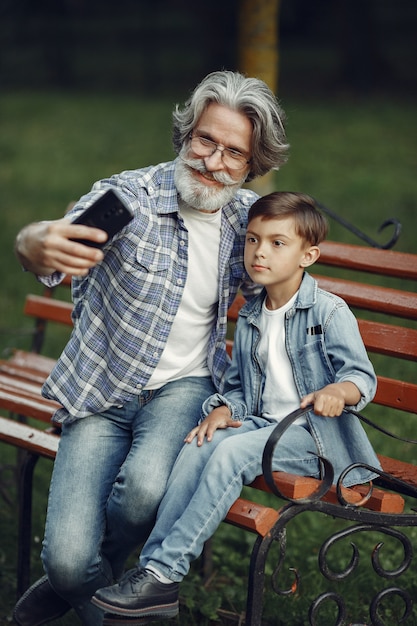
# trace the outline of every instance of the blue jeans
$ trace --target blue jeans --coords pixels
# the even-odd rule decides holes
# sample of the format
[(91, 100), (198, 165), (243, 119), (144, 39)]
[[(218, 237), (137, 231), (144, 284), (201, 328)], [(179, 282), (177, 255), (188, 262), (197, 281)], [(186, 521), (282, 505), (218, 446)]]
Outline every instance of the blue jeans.
[(72, 605), (84, 625), (100, 626), (104, 614), (90, 603), (90, 598), (98, 588), (112, 584), (122, 573), (127, 557), (148, 535), (154, 523), (158, 506), (164, 493), (171, 470), (186, 435), (196, 424), (201, 414), (201, 403), (215, 390), (209, 377), (188, 377), (153, 391), (146, 391), (123, 407), (115, 407), (103, 413), (78, 420), (63, 427), (58, 453), (55, 461), (51, 483), (42, 555), (44, 567), (53, 588)]
[[(267, 440), (276, 424), (260, 417), (248, 417), (240, 427), (216, 431), (211, 442), (205, 441), (201, 447), (196, 446), (196, 439), (190, 444), (186, 444), (178, 457), (170, 477), (165, 495), (159, 507), (157, 521), (141, 553), (139, 561), (140, 566), (152, 565), (173, 581), (180, 582), (188, 572), (191, 561), (201, 554), (205, 541), (211, 537), (220, 523), (225, 518), (230, 507), (239, 496), (243, 485), (250, 484), (262, 471), (262, 453)], [(306, 428), (293, 424), (281, 438), (274, 451), (273, 469), (317, 477), (319, 476), (319, 463), (316, 456), (310, 452), (316, 450), (314, 439)]]

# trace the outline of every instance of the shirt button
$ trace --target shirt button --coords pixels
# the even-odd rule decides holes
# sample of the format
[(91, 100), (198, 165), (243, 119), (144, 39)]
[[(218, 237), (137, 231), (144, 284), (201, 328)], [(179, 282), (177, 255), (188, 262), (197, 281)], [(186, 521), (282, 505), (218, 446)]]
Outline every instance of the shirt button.
[(152, 194), (154, 193), (154, 188), (151, 186), (149, 186), (148, 189), (149, 193)]
[(181, 285), (183, 284), (183, 280), (182, 279), (178, 279), (177, 281), (177, 285)]
[(153, 356), (155, 359), (159, 357), (159, 354), (156, 350), (153, 354)]
[(182, 247), (186, 246), (185, 245), (185, 241), (183, 240), (181, 240), (179, 245)]

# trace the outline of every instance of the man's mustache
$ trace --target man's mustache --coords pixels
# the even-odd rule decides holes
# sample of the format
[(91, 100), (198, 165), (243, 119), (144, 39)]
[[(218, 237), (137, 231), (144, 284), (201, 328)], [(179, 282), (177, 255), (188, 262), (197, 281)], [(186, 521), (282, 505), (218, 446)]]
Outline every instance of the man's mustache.
[(179, 156), (185, 165), (187, 165), (190, 169), (194, 169), (200, 173), (205, 175), (209, 178), (226, 186), (234, 186), (239, 183), (230, 176), (230, 175), (225, 172), (212, 172), (208, 171), (202, 159), (192, 159), (184, 157), (180, 154)]

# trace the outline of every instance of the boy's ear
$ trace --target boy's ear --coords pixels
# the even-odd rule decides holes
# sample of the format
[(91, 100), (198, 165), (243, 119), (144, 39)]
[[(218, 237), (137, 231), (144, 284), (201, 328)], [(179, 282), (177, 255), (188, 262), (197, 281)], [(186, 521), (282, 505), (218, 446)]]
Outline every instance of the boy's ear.
[(300, 263), (300, 267), (308, 267), (315, 263), (318, 259), (320, 255), (320, 248), (317, 246), (310, 246), (310, 247), (306, 249)]

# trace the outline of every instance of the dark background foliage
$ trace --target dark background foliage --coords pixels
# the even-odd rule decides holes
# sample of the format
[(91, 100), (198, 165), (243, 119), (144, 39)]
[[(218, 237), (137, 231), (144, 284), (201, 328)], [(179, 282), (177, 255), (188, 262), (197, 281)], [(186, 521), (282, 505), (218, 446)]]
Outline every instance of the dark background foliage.
[[(216, 0), (203, 4), (190, 0), (71, 0), (2, 0), (0, 4), (0, 84), (1, 88), (55, 87), (71, 89), (127, 90), (155, 95), (189, 88), (209, 71), (221, 68), (233, 69), (239, 66), (236, 43), (238, 18), (241, 8), (239, 0)], [(416, 46), (417, 4), (411, 0), (281, 0), (278, 23), (281, 74), (279, 89), (281, 93), (331, 93), (343, 91), (366, 93), (379, 90), (408, 95), (416, 93)]]

